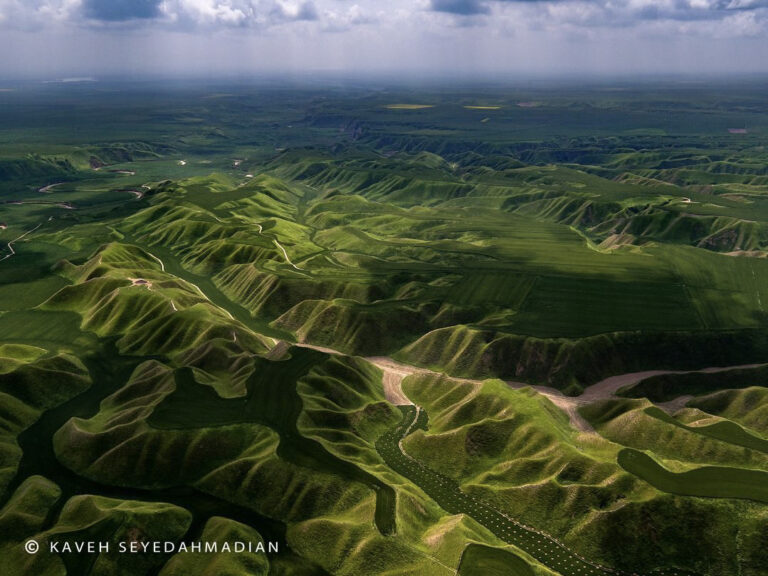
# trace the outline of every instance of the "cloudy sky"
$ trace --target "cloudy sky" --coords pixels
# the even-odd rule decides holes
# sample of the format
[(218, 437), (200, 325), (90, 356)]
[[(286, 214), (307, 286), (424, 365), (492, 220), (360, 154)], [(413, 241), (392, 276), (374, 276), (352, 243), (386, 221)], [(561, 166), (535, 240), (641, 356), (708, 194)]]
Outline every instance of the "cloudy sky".
[(449, 75), (534, 75), (597, 73), (645, 74), (652, 73), (735, 73), (768, 72), (768, 0), (232, 0), (0, 0), (0, 77), (24, 76), (49, 77), (104, 74), (206, 76), (280, 71), (295, 74), (306, 72), (392, 73)]

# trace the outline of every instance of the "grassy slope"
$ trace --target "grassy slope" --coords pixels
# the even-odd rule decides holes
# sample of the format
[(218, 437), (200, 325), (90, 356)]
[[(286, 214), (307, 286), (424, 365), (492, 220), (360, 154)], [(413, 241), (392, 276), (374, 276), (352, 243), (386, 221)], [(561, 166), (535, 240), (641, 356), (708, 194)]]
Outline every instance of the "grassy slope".
[(646, 454), (632, 449), (624, 449), (619, 454), (618, 461), (621, 466), (661, 490), (670, 493), (715, 498), (739, 498), (768, 503), (768, 473), (761, 470), (752, 470), (733, 468), (707, 466), (679, 473), (670, 472)]
[(641, 450), (650, 450), (664, 458), (700, 464), (714, 464), (762, 469), (768, 466), (764, 442), (735, 425), (729, 426), (724, 422), (707, 426), (687, 426), (646, 401), (612, 400), (584, 407), (580, 411), (602, 436), (619, 444)]
[[(181, 508), (164, 503), (117, 500), (90, 495), (77, 496), (67, 501), (52, 526), (46, 530), (47, 518), (59, 496), (58, 487), (42, 477), (30, 477), (16, 492), (0, 513), (3, 537), (0, 544), (8, 573), (12, 575), (36, 574), (49, 575), (68, 573), (115, 573), (142, 574), (159, 569), (167, 558), (162, 554), (117, 554), (118, 543), (136, 540), (178, 541), (186, 532), (191, 520), (190, 514)], [(107, 553), (58, 555), (44, 552), (49, 541), (58, 541), (60, 546), (82, 540), (109, 541), (111, 550)], [(42, 552), (33, 556), (25, 552), (23, 545), (29, 537), (39, 542)]]
[(766, 405), (765, 401), (768, 394), (768, 390), (760, 387), (751, 387), (743, 390), (726, 390), (701, 398), (692, 400), (689, 404), (691, 407), (698, 408), (712, 414), (733, 420), (756, 431), (764, 437), (768, 434), (768, 427), (766, 417)]
[(714, 373), (707, 373), (669, 374), (650, 377), (642, 381), (628, 389), (619, 391), (619, 395), (632, 398), (640, 398), (645, 397), (654, 402), (664, 402), (685, 395), (693, 395), (698, 396), (724, 389), (739, 389), (763, 385), (768, 378), (768, 367), (763, 366), (758, 368), (730, 370)]
[(464, 552), (458, 574), (462, 576), (535, 576), (535, 572), (525, 561), (513, 554), (503, 550), (474, 545), (470, 545)]
[[(705, 563), (716, 563), (725, 571), (733, 568), (732, 551), (736, 545), (732, 531), (745, 513), (752, 519), (745, 531), (757, 530), (756, 518), (744, 509), (756, 510), (755, 505), (737, 505), (727, 501), (686, 501), (660, 494), (622, 470), (616, 460), (622, 447), (592, 436), (576, 436), (562, 420), (562, 416), (545, 400), (530, 392), (510, 390), (501, 384), (486, 383), (483, 387), (449, 380), (419, 377), (407, 380), (405, 391), (430, 414), (427, 432), (417, 431), (403, 443), (408, 453), (461, 485), (467, 494), (483, 498), (529, 524), (547, 530), (587, 555), (624, 569), (651, 569), (663, 564), (694, 572), (709, 570)], [(623, 522), (662, 534), (685, 533), (676, 541), (663, 537), (657, 546), (646, 545), (642, 552), (632, 545), (633, 554), (626, 556), (630, 531), (617, 529)], [(755, 548), (748, 555), (757, 558), (761, 553)], [(687, 508), (684, 518), (674, 510)], [(663, 443), (655, 442), (655, 450), (664, 447)], [(720, 529), (712, 531), (713, 523), (719, 523)], [(588, 543), (599, 543), (594, 549)], [(575, 525), (574, 518), (583, 519)]]
[[(179, 554), (173, 557), (165, 564), (160, 572), (160, 576), (216, 576), (226, 574), (247, 574), (255, 576), (266, 576), (270, 571), (269, 562), (263, 553), (251, 552), (215, 555), (203, 552)], [(260, 542), (266, 546), (258, 532), (252, 528), (225, 518), (218, 517), (209, 519), (206, 523), (200, 536), (200, 541), (204, 543), (216, 543), (220, 546), (227, 542), (232, 546), (234, 542), (251, 543), (255, 548)]]
[[(30, 347), (4, 346), (2, 351), (10, 356), (5, 358), (5, 366), (12, 369), (0, 374), (0, 397), (2, 401), (0, 408), (0, 484), (4, 492), (15, 476), (22, 455), (17, 440), (18, 435), (35, 422), (44, 411), (64, 402), (87, 389), (91, 382), (87, 370), (76, 357), (66, 354), (55, 355), (36, 349), (30, 357)], [(44, 353), (45, 357), (39, 358), (40, 352)]]

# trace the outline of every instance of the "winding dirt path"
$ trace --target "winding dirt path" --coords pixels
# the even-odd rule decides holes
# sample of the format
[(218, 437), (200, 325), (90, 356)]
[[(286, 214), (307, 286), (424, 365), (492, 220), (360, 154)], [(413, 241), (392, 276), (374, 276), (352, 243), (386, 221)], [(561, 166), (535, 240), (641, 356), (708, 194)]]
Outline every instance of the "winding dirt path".
[[(649, 377), (664, 374), (714, 373), (737, 369), (758, 368), (767, 364), (749, 364), (724, 367), (710, 367), (697, 370), (684, 371), (666, 370), (654, 370), (623, 374), (607, 378), (589, 387), (578, 397), (565, 396), (562, 392), (554, 388), (511, 381), (506, 382), (513, 388), (518, 389), (525, 387), (530, 387), (549, 400), (566, 414), (572, 427), (579, 432), (596, 433), (594, 429), (577, 410), (582, 406), (606, 399), (614, 398), (617, 391), (622, 387), (635, 384)], [(385, 395), (388, 401), (395, 405), (414, 405), (402, 390), (402, 381), (405, 377), (415, 374), (446, 376), (454, 380), (480, 384), (483, 380), (454, 377), (429, 369), (401, 363), (389, 357), (378, 356), (363, 358), (382, 370)], [(683, 407), (691, 397), (683, 396), (658, 405), (663, 409), (672, 413)], [(330, 348), (304, 343), (297, 343), (293, 345), (317, 350), (328, 354), (345, 355), (344, 353)]]
[[(508, 380), (507, 384), (516, 389), (528, 386), (549, 400), (566, 414), (572, 427), (579, 432), (595, 434), (595, 430), (578, 411), (581, 406), (613, 397), (620, 388), (635, 384), (648, 377), (664, 374), (680, 374), (696, 372), (713, 373), (736, 369), (756, 368), (767, 364), (749, 364), (725, 367), (711, 367), (692, 371), (654, 370), (623, 374), (610, 377), (590, 386), (578, 397), (565, 396), (562, 392), (551, 387), (532, 385)], [(458, 381), (480, 384), (483, 380), (454, 377), (425, 368), (402, 363), (385, 356), (373, 356), (364, 358), (384, 372), (382, 380), (386, 399), (394, 405), (414, 405), (402, 390), (402, 382), (405, 377), (416, 374), (446, 376)], [(290, 345), (308, 348), (335, 355), (347, 355), (340, 351), (327, 347), (305, 343), (288, 344), (278, 341), (274, 350), (270, 353), (270, 357), (275, 358), (282, 356)], [(687, 399), (679, 398), (665, 404), (662, 408), (669, 411), (677, 408), (680, 404), (684, 405)], [(289, 260), (284, 248), (274, 239), (275, 244), (281, 248), (287, 261), (297, 270), (301, 270)], [(165, 272), (165, 266), (162, 260), (150, 252), (146, 252), (161, 265), (161, 270)], [(195, 284), (189, 282), (203, 297), (207, 298), (204, 292)], [(259, 233), (263, 235), (263, 227), (256, 223)]]
[(613, 397), (618, 390), (624, 387), (634, 385), (647, 378), (660, 375), (671, 374), (710, 373), (715, 373), (739, 369), (747, 369), (758, 368), (767, 365), (764, 363), (751, 364), (722, 367), (711, 367), (695, 370), (654, 370), (623, 374), (610, 377), (588, 387), (584, 391), (577, 399), (585, 403), (589, 403)]
[(274, 244), (281, 250), (282, 250), (284, 257), (287, 263), (295, 269), (300, 271), (304, 269), (299, 267), (291, 261), (288, 255), (286, 249), (276, 240), (278, 239), (273, 239)]
[(22, 239), (42, 226), (42, 224), (39, 224), (34, 228), (25, 232), (13, 240), (9, 241), (7, 245), (10, 253), (2, 258), (0, 258), (0, 262), (12, 257), (12, 256), (16, 254), (12, 244)]
[[(451, 377), (442, 373), (422, 368), (400, 363), (388, 357), (365, 357), (367, 361), (377, 366), (383, 373), (383, 384), (387, 400), (396, 405), (409, 405), (414, 403), (402, 392), (402, 380), (407, 376), (415, 374), (440, 375), (449, 377), (454, 380), (477, 384), (481, 384), (483, 380)], [(565, 412), (571, 424), (576, 430), (584, 432), (595, 432), (593, 428), (578, 412), (578, 407), (584, 403), (577, 399), (565, 396), (558, 390), (542, 386), (529, 386), (540, 394), (548, 399), (559, 408)], [(524, 383), (514, 382), (507, 382), (512, 388), (519, 389), (530, 385)]]
[(150, 252), (146, 250), (145, 251), (146, 253), (160, 264), (162, 273), (163, 272), (165, 272), (165, 265), (163, 261), (159, 258)]
[(58, 182), (40, 188), (39, 187), (38, 192), (42, 193), (46, 193), (50, 192), (53, 188), (58, 186), (64, 183), (65, 182)]
[(592, 426), (578, 411), (578, 407), (590, 403), (581, 399), (567, 396), (560, 391), (551, 387), (532, 385), (516, 382), (508, 382), (508, 384), (514, 388), (530, 387), (548, 399), (565, 413), (569, 418), (570, 423), (573, 428), (581, 432), (596, 433)]
[(35, 200), (27, 200), (23, 201), (19, 200), (7, 200), (0, 202), (0, 204), (7, 205), (36, 205), (53, 206), (57, 206), (64, 209), (71, 210), (77, 209), (69, 201), (60, 202), (53, 201)]
[[(278, 247), (282, 252), (285, 259), (288, 264), (296, 270), (303, 273), (304, 269), (299, 267), (291, 261), (285, 248), (280, 244), (276, 238), (271, 239), (277, 248)], [(260, 235), (264, 235), (263, 228), (261, 224), (255, 223), (258, 228), (258, 232)]]
[[(429, 369), (401, 363), (389, 357), (381, 356), (363, 358), (378, 367), (383, 373), (382, 382), (386, 399), (394, 405), (411, 405), (415, 404), (402, 391), (402, 382), (405, 377), (415, 374), (445, 376), (453, 380), (477, 384), (481, 384), (484, 380), (454, 377)], [(594, 433), (594, 429), (578, 412), (578, 407), (585, 403), (576, 398), (567, 397), (557, 390), (542, 386), (530, 386), (566, 413), (572, 426), (578, 431)], [(296, 346), (314, 349), (328, 354), (345, 355), (342, 352), (325, 347), (304, 343), (295, 343)], [(517, 389), (530, 385), (517, 382), (507, 382), (512, 387)]]
[(404, 393), (402, 389), (402, 382), (404, 378), (416, 372), (411, 370), (387, 357), (370, 357), (365, 359), (377, 367), (382, 371), (383, 375), (382, 382), (384, 389), (386, 399), (393, 405), (412, 405), (413, 403)]

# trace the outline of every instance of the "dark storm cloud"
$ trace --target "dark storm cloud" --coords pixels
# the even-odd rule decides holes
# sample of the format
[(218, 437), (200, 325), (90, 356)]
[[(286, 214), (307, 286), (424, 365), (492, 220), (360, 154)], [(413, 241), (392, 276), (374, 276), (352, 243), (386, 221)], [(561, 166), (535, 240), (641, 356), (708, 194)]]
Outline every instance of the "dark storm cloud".
[(160, 16), (160, 6), (161, 0), (84, 0), (82, 6), (83, 14), (88, 18), (95, 20), (118, 22), (136, 19), (150, 19)]
[(304, 2), (299, 8), (296, 15), (289, 19), (300, 21), (302, 20), (307, 21), (314, 21), (319, 19), (318, 13), (315, 5), (311, 2)]
[(476, 0), (431, 0), (431, 10), (437, 12), (442, 12), (464, 16), (466, 16), (489, 13), (489, 8), (486, 3)]
[(502, 3), (502, 2), (524, 4), (547, 3), (568, 1), (566, 0), (430, 0), (430, 10), (437, 12), (442, 12), (468, 16), (480, 14), (486, 14), (490, 12), (490, 5), (495, 2)]

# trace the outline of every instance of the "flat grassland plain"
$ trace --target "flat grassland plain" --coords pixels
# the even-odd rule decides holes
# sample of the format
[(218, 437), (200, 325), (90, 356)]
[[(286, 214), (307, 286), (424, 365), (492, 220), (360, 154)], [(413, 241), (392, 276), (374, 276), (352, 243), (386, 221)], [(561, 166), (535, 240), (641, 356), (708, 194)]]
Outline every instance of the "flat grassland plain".
[[(382, 87), (287, 85), (122, 84), (12, 84), (0, 93), (0, 552), (4, 575), (270, 575), (759, 576), (768, 574), (768, 115), (765, 83), (556, 86)], [(118, 542), (279, 542), (279, 552), (118, 554)], [(110, 552), (52, 553), (48, 544), (111, 541)], [(42, 545), (37, 555), (24, 550), (29, 539)]]

